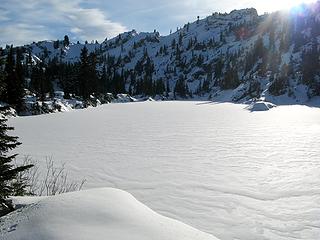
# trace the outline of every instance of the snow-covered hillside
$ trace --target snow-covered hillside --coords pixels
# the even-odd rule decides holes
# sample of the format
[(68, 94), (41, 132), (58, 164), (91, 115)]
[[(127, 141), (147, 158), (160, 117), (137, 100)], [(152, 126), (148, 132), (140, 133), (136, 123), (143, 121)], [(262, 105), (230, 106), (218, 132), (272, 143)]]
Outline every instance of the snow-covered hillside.
[(5, 240), (76, 240), (82, 239), (99, 240), (104, 239), (127, 240), (175, 240), (179, 239), (188, 240), (218, 240), (214, 237), (195, 229), (175, 220), (159, 215), (135, 199), (132, 195), (120, 190), (108, 188), (103, 188), (71, 193), (40, 199), (35, 198), (35, 203), (28, 205), (24, 208), (18, 210), (2, 218), (0, 222), (0, 239)]
[[(44, 41), (24, 46), (26, 53), (31, 53), (37, 63), (41, 59), (45, 62), (54, 61), (66, 63), (74, 63), (80, 61), (81, 50), (86, 47), (90, 53), (95, 53), (98, 60), (97, 69), (101, 72), (104, 66), (109, 78), (115, 81), (123, 81), (125, 85), (125, 91), (133, 95), (138, 94), (155, 95), (154, 89), (150, 90), (156, 82), (166, 85), (166, 89), (157, 90), (157, 94), (165, 92), (174, 92), (181, 97), (202, 96), (216, 100), (223, 99), (228, 101), (241, 102), (251, 99), (264, 99), (280, 103), (304, 103), (312, 97), (320, 94), (319, 71), (319, 58), (311, 58), (319, 53), (320, 46), (320, 23), (319, 18), (320, 2), (307, 5), (303, 5), (288, 12), (277, 12), (267, 15), (258, 16), (256, 9), (246, 9), (233, 11), (228, 14), (214, 13), (206, 18), (186, 24), (175, 32), (167, 36), (160, 36), (159, 32), (146, 33), (133, 30), (101, 43), (71, 43), (67, 45), (63, 42)], [(61, 85), (67, 85), (64, 81)]]
[(40, 162), (41, 166), (45, 165), (45, 156), (51, 156), (56, 163), (65, 162), (69, 173), (69, 179), (75, 180), (88, 179), (84, 188), (111, 187), (123, 189), (134, 195), (137, 199), (158, 213), (181, 221), (224, 240), (289, 240), (293, 239), (318, 240), (320, 236), (320, 203), (320, 192), (319, 187), (320, 175), (320, 109), (303, 106), (279, 106), (264, 112), (252, 112), (245, 109), (246, 105), (225, 103), (199, 102), (186, 101), (158, 102), (146, 102), (102, 105), (97, 107), (57, 114), (10, 118), (9, 125), (16, 127), (13, 135), (17, 135), (22, 144), (16, 151), (20, 159), (27, 155)]

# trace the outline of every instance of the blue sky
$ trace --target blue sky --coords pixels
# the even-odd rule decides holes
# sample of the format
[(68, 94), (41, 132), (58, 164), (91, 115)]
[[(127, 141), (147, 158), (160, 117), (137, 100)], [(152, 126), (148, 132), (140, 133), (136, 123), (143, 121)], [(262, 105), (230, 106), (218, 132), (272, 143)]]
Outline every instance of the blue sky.
[(302, 0), (298, 0), (189, 0), (90, 0), (0, 0), (0, 46), (7, 44), (21, 45), (35, 41), (48, 39), (53, 40), (58, 39), (62, 39), (65, 34), (69, 35), (71, 41), (76, 41), (95, 40), (102, 41), (107, 37), (113, 37), (122, 32), (134, 29), (138, 31), (152, 31), (156, 29), (163, 35), (167, 35), (171, 29), (174, 30), (188, 22), (195, 21), (198, 15), (202, 18), (214, 12), (228, 12), (234, 9), (239, 9), (249, 7), (255, 7), (260, 14), (267, 11), (273, 11), (284, 7), (290, 3)]

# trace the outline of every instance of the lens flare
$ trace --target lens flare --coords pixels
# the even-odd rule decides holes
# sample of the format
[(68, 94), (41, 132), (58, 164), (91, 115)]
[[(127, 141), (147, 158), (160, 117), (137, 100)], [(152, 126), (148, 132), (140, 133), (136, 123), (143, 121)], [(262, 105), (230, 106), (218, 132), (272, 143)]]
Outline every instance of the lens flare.
[(288, 10), (293, 9), (296, 11), (303, 11), (303, 4), (305, 3), (309, 3), (316, 2), (316, 0), (279, 0), (272, 0), (266, 1), (256, 0), (256, 7), (259, 11), (260, 12), (273, 12), (279, 10)]

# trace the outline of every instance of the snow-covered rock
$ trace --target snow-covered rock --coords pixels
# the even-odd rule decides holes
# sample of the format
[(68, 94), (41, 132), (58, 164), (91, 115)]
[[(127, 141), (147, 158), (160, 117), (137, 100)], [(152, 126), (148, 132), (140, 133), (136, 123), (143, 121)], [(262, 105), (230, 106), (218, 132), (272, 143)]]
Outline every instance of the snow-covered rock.
[(148, 97), (146, 101), (155, 101), (152, 97)]
[(55, 109), (59, 110), (57, 111), (66, 112), (71, 111), (73, 109), (71, 105), (65, 100), (55, 99), (57, 100), (53, 101), (54, 110)]
[(276, 105), (269, 102), (260, 101), (256, 101), (258, 102), (255, 102), (249, 105), (248, 110), (253, 111), (267, 111), (271, 109), (272, 108), (276, 107)]
[[(130, 194), (121, 190), (109, 188), (102, 188), (64, 194), (46, 198), (36, 198), (36, 202), (9, 214), (1, 219), (0, 227), (0, 239), (5, 240), (75, 240), (82, 239), (99, 240), (103, 239), (126, 240), (189, 240), (218, 240), (216, 238), (180, 222), (160, 215), (138, 201)], [(28, 201), (23, 201), (24, 204), (32, 202), (29, 197)]]
[(115, 97), (118, 97), (111, 102), (118, 103), (134, 102), (138, 100), (132, 97), (128, 94), (117, 94), (117, 96)]
[(63, 99), (64, 97), (64, 92), (62, 91), (55, 91), (54, 93), (54, 97), (59, 99)]
[(37, 100), (36, 95), (34, 94), (30, 95), (26, 95), (24, 98), (24, 101), (27, 102), (36, 102)]

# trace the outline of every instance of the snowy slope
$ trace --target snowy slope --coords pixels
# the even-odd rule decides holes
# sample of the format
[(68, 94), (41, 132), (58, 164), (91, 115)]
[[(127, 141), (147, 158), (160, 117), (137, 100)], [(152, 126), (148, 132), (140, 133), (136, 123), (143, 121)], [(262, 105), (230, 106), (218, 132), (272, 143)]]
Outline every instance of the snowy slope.
[(120, 190), (108, 188), (104, 188), (64, 194), (44, 199), (10, 214), (1, 219), (0, 226), (0, 239), (5, 240), (76, 240), (82, 239), (99, 240), (104, 239), (127, 240), (175, 240), (179, 239), (188, 240), (217, 240), (217, 238), (188, 226), (182, 223), (160, 215), (156, 213), (135, 199), (132, 195)]
[(320, 109), (303, 106), (280, 106), (265, 112), (251, 112), (245, 109), (246, 105), (232, 104), (228, 103), (220, 104), (208, 102), (146, 102), (122, 104), (110, 104), (88, 109), (56, 114), (13, 118), (8, 121), (15, 128), (15, 132), (22, 144), (17, 150), (21, 157), (28, 155), (45, 166), (45, 156), (52, 156), (55, 163), (66, 162), (66, 168), (70, 171), (69, 178), (73, 180), (88, 179), (84, 188), (109, 187), (120, 188), (131, 193), (140, 201), (159, 213), (181, 221), (224, 240), (288, 240), (297, 239), (320, 240), (320, 192), (319, 188), (320, 176)]

